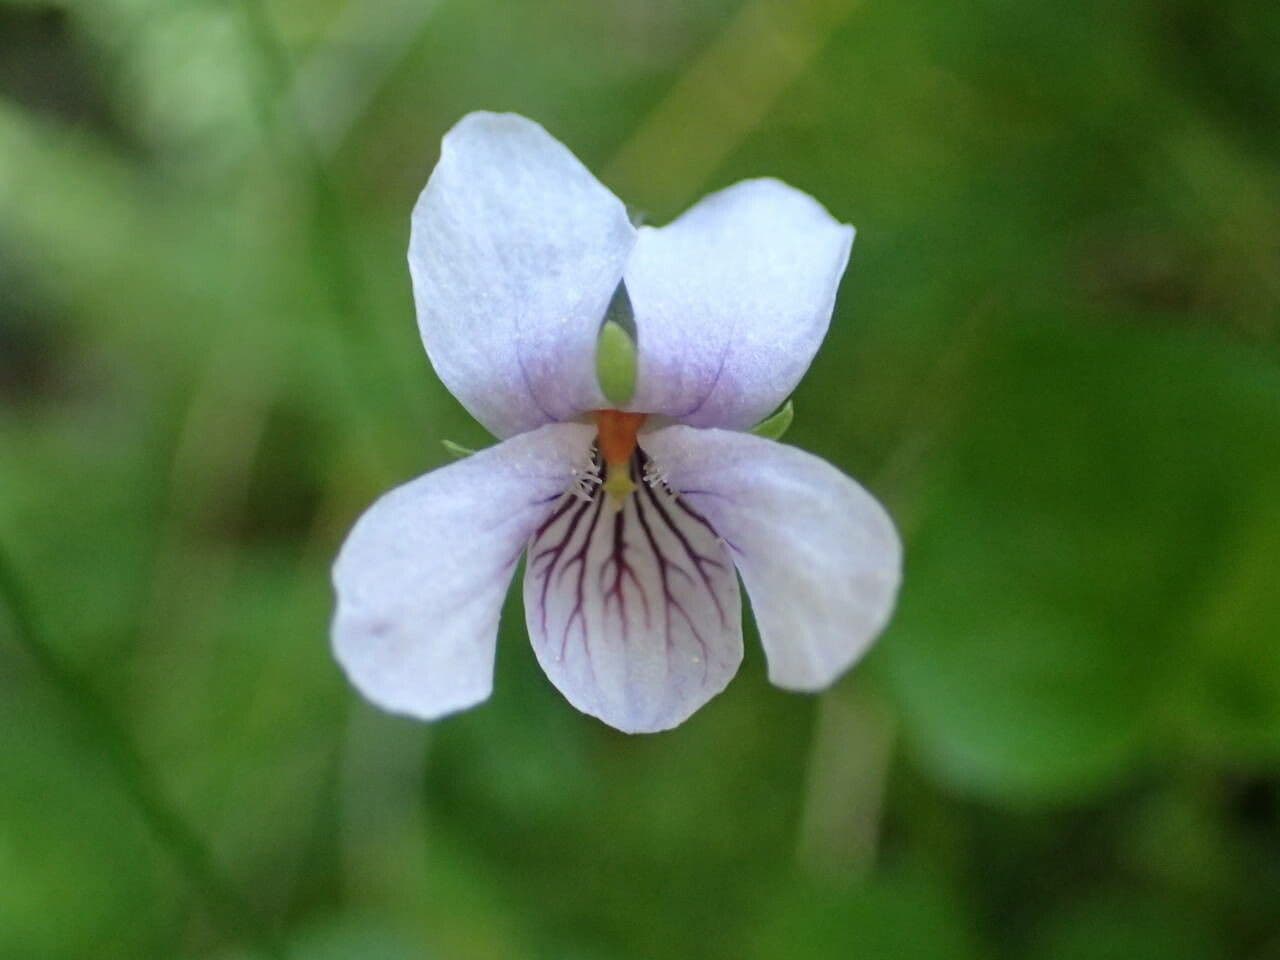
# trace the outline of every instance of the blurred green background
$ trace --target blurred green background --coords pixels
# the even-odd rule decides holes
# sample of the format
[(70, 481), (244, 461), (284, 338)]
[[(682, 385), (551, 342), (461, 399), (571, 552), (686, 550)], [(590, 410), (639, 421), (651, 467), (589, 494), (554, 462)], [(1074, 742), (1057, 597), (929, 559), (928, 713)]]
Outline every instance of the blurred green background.
[[(892, 0), (0, 0), (0, 958), (638, 959), (645, 958), (1271, 958), (1280, 954), (1280, 7), (1250, 0), (1028, 2)], [(503, 623), (495, 697), (486, 706), (429, 727), (379, 715), (349, 690), (328, 654), (329, 564), (350, 523), (377, 494), (446, 460), (439, 441), (488, 442), (430, 372), (415, 329), (405, 257), (409, 213), (449, 125), (473, 108), (516, 110), (543, 122), (628, 202), (662, 223), (711, 188), (769, 173), (809, 191), (861, 231), (827, 343), (795, 397), (799, 420), (788, 438), (862, 479), (898, 517), (907, 545), (906, 583), (896, 619), (867, 662), (821, 698), (771, 689), (753, 633), (738, 681), (675, 733), (631, 739), (573, 711), (537, 670), (514, 595)]]

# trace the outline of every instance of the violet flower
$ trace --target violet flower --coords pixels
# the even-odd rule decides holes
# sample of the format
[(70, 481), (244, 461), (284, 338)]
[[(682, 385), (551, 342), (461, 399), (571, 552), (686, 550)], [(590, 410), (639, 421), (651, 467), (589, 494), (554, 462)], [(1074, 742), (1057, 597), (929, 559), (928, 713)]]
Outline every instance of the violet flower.
[(465, 117), (444, 139), (442, 155), (413, 213), (409, 260), (422, 338), (438, 375), (465, 407), (503, 442), (397, 488), (376, 502), (356, 523), (333, 569), (338, 601), (332, 632), (335, 654), (356, 688), (386, 710), (429, 720), (474, 705), (491, 693), (499, 612), (518, 561), (525, 554), (524, 602), (529, 636), (546, 675), (574, 706), (625, 732), (651, 732), (675, 727), (728, 684), (743, 657), (738, 573), (751, 598), (772, 682), (789, 690), (814, 691), (828, 686), (866, 650), (890, 616), (900, 578), (901, 546), (890, 517), (864, 489), (823, 460), (749, 431), (789, 397), (824, 337), (855, 234), (808, 196), (772, 179), (747, 181), (710, 195), (665, 228), (634, 227), (621, 203), (539, 125), (517, 116), (476, 113)]

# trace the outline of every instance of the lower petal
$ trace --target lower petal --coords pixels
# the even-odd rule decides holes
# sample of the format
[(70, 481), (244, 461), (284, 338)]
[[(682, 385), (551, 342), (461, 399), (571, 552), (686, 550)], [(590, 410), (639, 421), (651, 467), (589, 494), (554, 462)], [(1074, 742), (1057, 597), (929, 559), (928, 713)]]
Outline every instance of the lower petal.
[(626, 733), (653, 732), (676, 726), (725, 687), (736, 672), (742, 657), (740, 597), (731, 559), (715, 531), (698, 513), (663, 489), (644, 483), (646, 457), (638, 450), (630, 466), (637, 488), (619, 504), (602, 490), (563, 499), (530, 542), (524, 585), (526, 617), (535, 652), (548, 677), (575, 707)]
[(389, 711), (429, 720), (470, 706), (487, 698), (491, 691), (498, 617), (510, 580), (525, 544), (573, 481), (574, 467), (581, 466), (591, 443), (592, 427), (576, 424), (554, 424), (520, 435), (408, 483), (381, 498), (359, 519), (341, 550), (332, 573), (338, 602), (331, 633), (335, 655), (353, 684), (372, 702)]
[(652, 433), (642, 440), (670, 487), (714, 526), (726, 541), (749, 594), (768, 662), (770, 680), (783, 688), (811, 691), (827, 687), (861, 656), (890, 619), (901, 575), (901, 545), (891, 518), (867, 491), (822, 459), (788, 446), (745, 433), (675, 426)]

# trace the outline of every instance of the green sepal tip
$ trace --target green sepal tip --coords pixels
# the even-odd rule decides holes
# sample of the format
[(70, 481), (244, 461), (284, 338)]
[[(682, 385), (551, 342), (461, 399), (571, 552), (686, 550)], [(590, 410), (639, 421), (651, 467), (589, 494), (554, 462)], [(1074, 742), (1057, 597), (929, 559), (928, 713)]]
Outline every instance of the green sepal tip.
[(637, 354), (635, 343), (627, 332), (619, 323), (611, 319), (605, 321), (601, 328), (597, 344), (596, 371), (601, 391), (613, 407), (621, 408), (630, 402), (635, 390)]
[(444, 438), (441, 442), (447, 453), (456, 459), (461, 459), (471, 455), (478, 451), (465, 447), (450, 440)]
[(787, 432), (794, 419), (794, 409), (792, 401), (788, 400), (778, 411), (752, 428), (750, 432), (767, 439), (778, 440)]

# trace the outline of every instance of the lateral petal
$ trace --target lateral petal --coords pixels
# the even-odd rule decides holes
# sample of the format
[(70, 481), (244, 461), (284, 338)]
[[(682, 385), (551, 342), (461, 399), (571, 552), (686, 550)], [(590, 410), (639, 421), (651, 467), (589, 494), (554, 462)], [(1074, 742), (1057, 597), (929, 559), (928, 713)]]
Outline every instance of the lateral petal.
[(894, 524), (883, 508), (866, 490), (824, 460), (789, 446), (748, 434), (673, 425), (642, 438), (646, 448), (673, 491), (702, 514), (721, 533), (746, 586), (767, 657), (770, 680), (780, 687), (813, 692), (831, 684), (865, 652), (890, 618), (901, 576), (902, 549)]
[(506, 441), (427, 474), (384, 495), (360, 517), (341, 550), (332, 572), (338, 603), (331, 634), (335, 656), (354, 685), (373, 703), (390, 711), (430, 720), (485, 700), (491, 692), (496, 635), (500, 610), (516, 565), (532, 532), (545, 520), (590, 450), (592, 428), (578, 424), (551, 424)]

